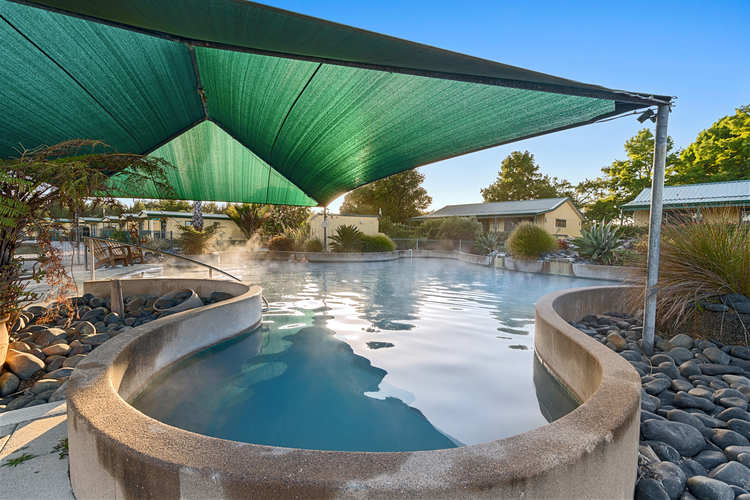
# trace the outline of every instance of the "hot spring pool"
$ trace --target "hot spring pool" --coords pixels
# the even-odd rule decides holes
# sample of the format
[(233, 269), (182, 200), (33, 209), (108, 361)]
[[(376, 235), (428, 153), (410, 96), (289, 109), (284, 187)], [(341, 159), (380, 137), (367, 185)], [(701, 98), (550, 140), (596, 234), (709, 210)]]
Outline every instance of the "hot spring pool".
[(528, 431), (571, 412), (575, 405), (536, 360), (533, 351), (534, 304), (542, 295), (562, 289), (609, 284), (603, 281), (514, 272), (444, 259), (404, 259), (395, 261), (364, 263), (249, 263), (245, 268), (226, 270), (242, 275), (243, 281), (260, 284), (273, 309), (264, 315), (262, 326), (181, 361), (157, 378), (130, 403), (141, 412), (169, 425), (218, 438), (267, 445), (308, 449), (352, 451), (407, 451), (449, 448), (486, 442)]

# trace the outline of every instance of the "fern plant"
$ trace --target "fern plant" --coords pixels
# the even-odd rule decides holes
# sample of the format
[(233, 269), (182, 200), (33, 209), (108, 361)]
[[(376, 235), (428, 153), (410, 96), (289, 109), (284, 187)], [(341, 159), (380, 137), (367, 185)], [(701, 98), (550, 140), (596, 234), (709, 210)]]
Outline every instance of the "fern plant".
[(335, 231), (336, 234), (332, 235), (329, 239), (332, 240), (330, 247), (333, 252), (360, 252), (364, 246), (364, 233), (358, 229), (353, 225), (347, 225), (345, 226), (338, 226)]
[(580, 237), (571, 239), (570, 243), (574, 246), (580, 255), (590, 259), (593, 262), (599, 262), (610, 263), (615, 257), (615, 250), (621, 246), (621, 240), (618, 239), (618, 228), (612, 226), (612, 222), (605, 224), (603, 219), (601, 223), (596, 223), (588, 230), (582, 228)]

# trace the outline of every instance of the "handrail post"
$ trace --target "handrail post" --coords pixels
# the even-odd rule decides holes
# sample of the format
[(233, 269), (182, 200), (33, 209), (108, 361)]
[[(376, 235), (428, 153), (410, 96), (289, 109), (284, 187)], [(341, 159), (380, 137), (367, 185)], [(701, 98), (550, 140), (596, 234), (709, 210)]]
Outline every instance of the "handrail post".
[(95, 281), (95, 268), (94, 247), (94, 240), (90, 238), (89, 239), (89, 251), (91, 259), (91, 281)]

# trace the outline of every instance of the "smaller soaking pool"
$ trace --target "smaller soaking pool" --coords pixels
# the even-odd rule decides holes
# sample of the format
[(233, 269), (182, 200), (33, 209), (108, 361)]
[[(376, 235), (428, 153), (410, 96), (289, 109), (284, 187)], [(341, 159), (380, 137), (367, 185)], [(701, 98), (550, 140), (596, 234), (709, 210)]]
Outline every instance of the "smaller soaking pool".
[(533, 352), (534, 304), (538, 298), (555, 290), (603, 284), (593, 280), (512, 272), (443, 259), (417, 259), (368, 263), (252, 263), (231, 273), (242, 273), (244, 281), (260, 284), (272, 305), (261, 326), (179, 362), (157, 378), (130, 403), (141, 412), (169, 425), (214, 437), (257, 444), (308, 449), (376, 452), (442, 449), (491, 441), (530, 430), (566, 414), (577, 407), (538, 362)]

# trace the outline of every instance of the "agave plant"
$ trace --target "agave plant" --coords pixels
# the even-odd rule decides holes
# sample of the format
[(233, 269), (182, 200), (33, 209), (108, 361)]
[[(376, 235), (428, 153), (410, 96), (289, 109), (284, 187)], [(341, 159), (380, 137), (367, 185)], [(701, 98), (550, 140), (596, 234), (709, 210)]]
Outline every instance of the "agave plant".
[(481, 255), (488, 255), (499, 248), (500, 244), (499, 235), (497, 232), (483, 232), (474, 240), (474, 250)]
[(364, 233), (358, 229), (353, 225), (346, 225), (344, 226), (338, 226), (335, 231), (335, 235), (330, 236), (331, 243), (330, 245), (332, 252), (358, 252), (364, 247), (364, 241), (363, 239)]
[(582, 229), (580, 237), (571, 239), (570, 243), (575, 246), (580, 255), (588, 258), (593, 262), (611, 262), (614, 258), (614, 251), (621, 246), (621, 240), (618, 239), (617, 233), (619, 228), (612, 226), (612, 222), (605, 224), (603, 219), (601, 223), (596, 223), (588, 230)]

